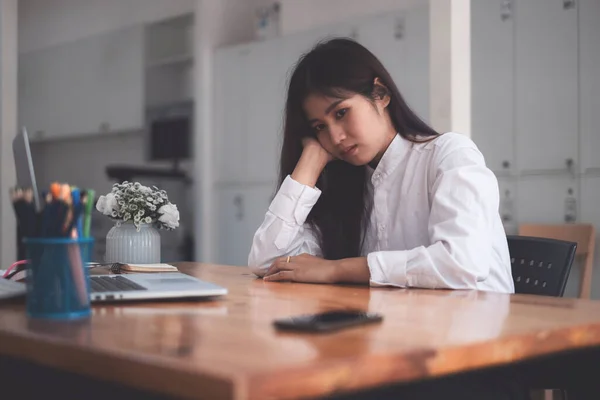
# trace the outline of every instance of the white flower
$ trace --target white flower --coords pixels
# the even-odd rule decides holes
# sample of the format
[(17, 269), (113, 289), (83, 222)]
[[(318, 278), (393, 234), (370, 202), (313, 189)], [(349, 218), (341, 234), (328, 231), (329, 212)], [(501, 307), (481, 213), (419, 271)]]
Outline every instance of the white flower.
[(109, 193), (105, 196), (100, 196), (97, 202), (96, 207), (98, 211), (105, 215), (109, 216), (113, 216), (114, 213), (116, 213), (117, 204), (117, 200), (113, 193)]
[(152, 193), (152, 189), (148, 187), (142, 185), (141, 187), (140, 185), (140, 192), (144, 194), (148, 194)]
[(139, 228), (139, 224), (144, 223), (155, 224), (162, 229), (176, 229), (179, 225), (179, 212), (176, 206), (170, 202), (166, 191), (159, 189), (155, 186), (149, 187), (143, 185), (138, 182), (126, 182), (114, 184), (110, 193), (99, 198), (96, 207), (101, 213), (119, 221), (133, 221), (135, 226)]
[(167, 228), (172, 229), (176, 229), (179, 225), (179, 212), (176, 205), (171, 203), (167, 203), (159, 208), (158, 213), (162, 215), (157, 219), (164, 224), (165, 224)]

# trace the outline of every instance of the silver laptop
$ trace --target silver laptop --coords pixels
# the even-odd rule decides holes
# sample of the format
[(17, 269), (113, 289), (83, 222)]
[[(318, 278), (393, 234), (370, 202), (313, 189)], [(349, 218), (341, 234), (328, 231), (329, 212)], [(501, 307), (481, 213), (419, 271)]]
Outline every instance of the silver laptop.
[[(225, 295), (229, 292), (225, 288), (179, 272), (162, 272), (160, 273), (141, 273), (117, 275), (94, 275), (90, 277), (91, 302), (137, 300), (175, 298), (207, 297)], [(39, 202), (38, 193), (30, 147), (26, 129), (25, 128), (13, 139), (13, 147), (18, 185), (24, 187), (31, 187), (35, 197)], [(36, 208), (40, 206), (36, 204)]]
[(95, 275), (90, 277), (91, 302), (152, 299), (167, 298), (188, 298), (227, 295), (227, 289), (211, 283), (203, 281), (189, 275), (177, 272), (165, 272), (163, 273), (139, 273), (120, 275)]

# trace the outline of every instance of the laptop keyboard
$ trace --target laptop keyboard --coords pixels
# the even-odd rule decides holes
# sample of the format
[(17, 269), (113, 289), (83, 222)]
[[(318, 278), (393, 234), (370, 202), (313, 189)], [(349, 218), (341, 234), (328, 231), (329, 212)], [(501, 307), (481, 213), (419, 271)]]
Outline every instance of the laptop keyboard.
[(122, 276), (106, 277), (108, 276), (90, 276), (91, 291), (92, 293), (107, 292), (132, 291), (146, 290), (148, 289)]

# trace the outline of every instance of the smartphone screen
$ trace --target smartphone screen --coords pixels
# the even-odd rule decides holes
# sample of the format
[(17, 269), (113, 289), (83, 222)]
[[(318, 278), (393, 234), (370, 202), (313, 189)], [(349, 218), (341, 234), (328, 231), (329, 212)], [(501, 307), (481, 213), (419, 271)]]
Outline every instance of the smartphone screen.
[(275, 320), (274, 324), (278, 329), (287, 330), (322, 332), (331, 331), (354, 326), (371, 323), (379, 322), (383, 319), (381, 315), (358, 310), (337, 310), (317, 314), (303, 315)]

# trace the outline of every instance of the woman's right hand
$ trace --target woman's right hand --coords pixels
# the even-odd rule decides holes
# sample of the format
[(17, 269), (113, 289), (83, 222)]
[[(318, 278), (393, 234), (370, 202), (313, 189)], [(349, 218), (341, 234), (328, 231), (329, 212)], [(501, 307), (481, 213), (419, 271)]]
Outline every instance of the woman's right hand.
[(320, 143), (315, 138), (307, 137), (303, 139), (303, 152), (291, 176), (295, 181), (308, 186), (314, 187), (321, 173), (327, 164), (335, 158), (322, 147)]
[(306, 152), (313, 154), (320, 160), (326, 164), (334, 159), (333, 155), (323, 148), (323, 146), (319, 143), (317, 139), (310, 137), (305, 137), (302, 142), (304, 147), (303, 154)]

